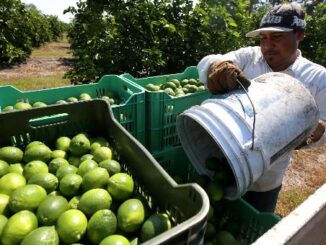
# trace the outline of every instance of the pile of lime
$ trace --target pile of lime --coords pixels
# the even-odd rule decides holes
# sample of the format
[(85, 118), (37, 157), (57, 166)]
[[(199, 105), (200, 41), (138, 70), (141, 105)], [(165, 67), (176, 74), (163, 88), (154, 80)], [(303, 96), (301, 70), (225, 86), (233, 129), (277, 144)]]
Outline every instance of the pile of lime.
[[(28, 102), (27, 98), (26, 100), (19, 101), (12, 105), (5, 106), (2, 110), (2, 112), (7, 112), (12, 111), (23, 110), (40, 107), (44, 107), (48, 105), (46, 103), (41, 101), (37, 101), (33, 103)], [(93, 99), (90, 94), (86, 93), (82, 93), (77, 97), (69, 97), (65, 99), (61, 99), (57, 101), (56, 100), (56, 104), (64, 104), (76, 102), (80, 101), (84, 101)], [(111, 105), (117, 105), (120, 103), (118, 98), (112, 93), (108, 93), (107, 95), (99, 96), (101, 97), (96, 97), (104, 100)]]
[(170, 218), (166, 213), (159, 212), (150, 207), (146, 199), (136, 191), (133, 176), (125, 172), (123, 163), (119, 162), (119, 155), (105, 137), (92, 137), (85, 133), (80, 133), (70, 138), (66, 136), (58, 137), (51, 147), (40, 141), (32, 141), (26, 147), (6, 146), (0, 148), (0, 244), (6, 245), (19, 244), (25, 245), (46, 244), (89, 244), (112, 245), (140, 244), (172, 228)]
[(171, 96), (176, 97), (184, 96), (188, 94), (192, 94), (192, 93), (205, 91), (205, 87), (203, 83), (198, 80), (200, 79), (190, 78), (188, 79), (170, 79), (169, 81), (159, 84), (155, 85), (152, 83), (148, 83), (145, 87), (147, 90), (152, 91), (162, 91), (166, 93)]

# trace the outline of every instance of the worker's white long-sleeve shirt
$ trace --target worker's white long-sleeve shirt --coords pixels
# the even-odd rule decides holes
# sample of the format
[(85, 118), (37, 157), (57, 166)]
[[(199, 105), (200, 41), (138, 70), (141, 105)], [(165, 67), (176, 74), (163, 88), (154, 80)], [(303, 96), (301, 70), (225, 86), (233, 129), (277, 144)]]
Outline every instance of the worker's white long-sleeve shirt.
[[(240, 67), (248, 79), (253, 79), (263, 74), (273, 71), (264, 59), (259, 46), (256, 47), (248, 47), (239, 49), (225, 54), (209, 55), (203, 58), (197, 65), (200, 81), (207, 83), (207, 71), (210, 65), (215, 61), (231, 60)], [(302, 82), (310, 92), (314, 98), (320, 112), (320, 117), (325, 123), (326, 119), (326, 71), (325, 67), (312, 62), (303, 57), (302, 56), (300, 51), (298, 49), (298, 55), (296, 61), (289, 67), (282, 72), (292, 76)], [(289, 163), (292, 154), (289, 153), (272, 166), (270, 170), (264, 174), (261, 178), (257, 180), (251, 188), (254, 191), (267, 191), (275, 188), (281, 185), (285, 171)], [(326, 132), (318, 142), (318, 145), (322, 144), (326, 142)]]

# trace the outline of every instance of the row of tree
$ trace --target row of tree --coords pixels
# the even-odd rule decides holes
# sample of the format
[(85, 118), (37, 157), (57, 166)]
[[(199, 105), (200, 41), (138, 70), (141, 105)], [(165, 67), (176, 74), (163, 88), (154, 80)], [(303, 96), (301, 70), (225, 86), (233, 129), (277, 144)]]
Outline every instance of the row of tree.
[[(95, 81), (104, 74), (119, 74), (128, 72), (137, 77), (160, 74), (169, 74), (182, 71), (187, 66), (195, 65), (203, 56), (213, 53), (223, 53), (247, 45), (256, 45), (258, 40), (244, 38), (245, 33), (257, 27), (260, 20), (267, 8), (273, 5), (275, 1), (257, 0), (202, 0), (196, 1), (184, 0), (80, 0), (76, 7), (65, 10), (74, 14), (73, 26), (69, 33), (71, 45), (76, 62), (73, 68), (66, 75), (74, 83), (86, 83)], [(326, 65), (326, 10), (325, 1), (309, 1), (306, 5), (308, 26), (306, 39), (302, 47), (303, 55), (319, 63)], [(304, 5), (306, 1), (301, 1)]]
[(34, 5), (25, 5), (19, 0), (1, 0), (0, 13), (0, 66), (12, 65), (12, 64), (23, 61), (30, 55), (33, 48), (38, 47), (44, 43), (58, 39), (67, 29), (67, 25), (61, 21), (55, 16), (42, 14)]

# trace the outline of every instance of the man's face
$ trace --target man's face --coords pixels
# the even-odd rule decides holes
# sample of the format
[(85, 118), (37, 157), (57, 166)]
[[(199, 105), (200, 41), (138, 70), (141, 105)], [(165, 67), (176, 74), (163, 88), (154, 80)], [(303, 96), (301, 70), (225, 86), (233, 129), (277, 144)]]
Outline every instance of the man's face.
[(291, 65), (295, 61), (297, 54), (297, 50), (299, 43), (303, 38), (304, 36), (303, 32), (260, 32), (260, 44), (262, 53), (265, 59), (271, 68), (275, 71), (281, 71), (285, 69)]

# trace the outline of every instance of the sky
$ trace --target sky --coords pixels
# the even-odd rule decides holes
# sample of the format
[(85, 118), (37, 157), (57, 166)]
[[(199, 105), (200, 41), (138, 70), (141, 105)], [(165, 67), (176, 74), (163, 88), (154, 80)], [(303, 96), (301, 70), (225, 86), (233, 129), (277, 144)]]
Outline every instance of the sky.
[(63, 11), (69, 7), (69, 6), (73, 6), (76, 7), (76, 2), (78, 2), (78, 0), (22, 0), (23, 3), (30, 4), (34, 4), (38, 10), (39, 10), (44, 14), (49, 15), (53, 15), (58, 16), (59, 19), (64, 22), (69, 23), (73, 17), (74, 16), (69, 13), (63, 14)]

